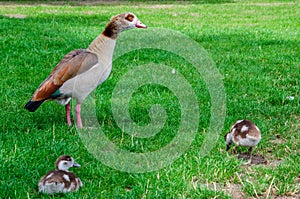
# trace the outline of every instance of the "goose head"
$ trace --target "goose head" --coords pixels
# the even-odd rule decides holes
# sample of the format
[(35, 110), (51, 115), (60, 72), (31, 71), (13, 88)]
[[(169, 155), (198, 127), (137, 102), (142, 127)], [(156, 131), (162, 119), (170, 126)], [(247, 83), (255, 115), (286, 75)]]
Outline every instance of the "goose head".
[(56, 170), (60, 170), (67, 171), (70, 169), (68, 168), (75, 167), (80, 167), (80, 164), (76, 163), (72, 157), (67, 155), (63, 155), (59, 157), (56, 161)]
[(232, 140), (232, 136), (231, 132), (229, 132), (225, 134), (224, 139), (226, 143), (226, 150), (227, 152), (230, 148), (230, 147), (233, 142)]
[(142, 23), (136, 16), (134, 13), (128, 12), (127, 13), (123, 13), (112, 17), (110, 20), (103, 33), (104, 35), (113, 39), (116, 39), (120, 32), (121, 33), (123, 31), (136, 28), (147, 28), (147, 26)]

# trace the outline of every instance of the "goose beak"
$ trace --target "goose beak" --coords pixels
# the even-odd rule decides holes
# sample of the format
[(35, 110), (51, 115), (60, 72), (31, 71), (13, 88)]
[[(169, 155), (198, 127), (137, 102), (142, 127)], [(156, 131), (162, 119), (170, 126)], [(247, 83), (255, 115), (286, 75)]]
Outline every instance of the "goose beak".
[(147, 28), (147, 26), (142, 23), (140, 22), (142, 21), (137, 20), (136, 27), (137, 28)]
[(74, 161), (73, 167), (80, 167), (81, 165), (75, 162)]

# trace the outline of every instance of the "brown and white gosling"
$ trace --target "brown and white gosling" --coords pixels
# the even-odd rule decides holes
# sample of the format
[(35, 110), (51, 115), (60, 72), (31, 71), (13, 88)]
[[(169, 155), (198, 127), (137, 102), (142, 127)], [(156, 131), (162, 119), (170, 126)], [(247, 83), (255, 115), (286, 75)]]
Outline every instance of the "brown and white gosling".
[(242, 146), (249, 147), (249, 154), (250, 160), (249, 158), (249, 163), (251, 163), (253, 149), (261, 140), (261, 132), (260, 130), (252, 121), (248, 120), (239, 120), (233, 124), (230, 130), (225, 136), (226, 147), (226, 151), (227, 151), (231, 148), (230, 147), (233, 142), (236, 146), (232, 149), (235, 154), (237, 146)]
[(56, 170), (50, 171), (40, 179), (39, 184), (38, 182), (39, 191), (43, 193), (53, 194), (62, 192), (63, 193), (71, 192), (72, 191), (76, 191), (83, 185), (81, 180), (72, 172), (68, 171), (70, 167), (80, 167), (80, 165), (74, 161), (74, 160), (71, 156), (65, 155), (61, 155), (56, 161)]

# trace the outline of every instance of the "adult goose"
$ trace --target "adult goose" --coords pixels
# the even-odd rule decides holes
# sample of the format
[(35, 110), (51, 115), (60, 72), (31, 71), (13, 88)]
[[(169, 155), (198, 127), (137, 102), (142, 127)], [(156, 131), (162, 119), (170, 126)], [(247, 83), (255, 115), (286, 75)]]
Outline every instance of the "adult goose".
[(71, 125), (70, 110), (70, 101), (72, 98), (76, 100), (76, 119), (78, 128), (82, 128), (82, 124), (80, 112), (81, 112), (81, 104), (85, 99), (97, 86), (105, 81), (111, 72), (112, 66), (112, 58), (117, 37), (122, 31), (137, 28), (146, 28), (146, 25), (142, 24), (138, 18), (132, 13), (123, 13), (111, 18), (104, 31), (91, 43), (87, 49), (82, 49), (74, 50), (64, 56), (47, 78), (43, 81), (34, 93), (31, 99), (24, 107), (31, 112), (33, 112), (45, 101), (54, 100), (60, 104), (65, 106), (66, 112), (67, 122), (69, 126)]

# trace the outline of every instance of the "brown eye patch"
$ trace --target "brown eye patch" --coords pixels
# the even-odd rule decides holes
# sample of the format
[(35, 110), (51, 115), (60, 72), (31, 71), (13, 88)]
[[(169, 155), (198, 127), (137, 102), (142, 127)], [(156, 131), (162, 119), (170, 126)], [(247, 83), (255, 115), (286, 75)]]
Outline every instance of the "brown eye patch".
[(133, 21), (134, 17), (134, 15), (130, 14), (128, 14), (125, 19), (131, 22)]

